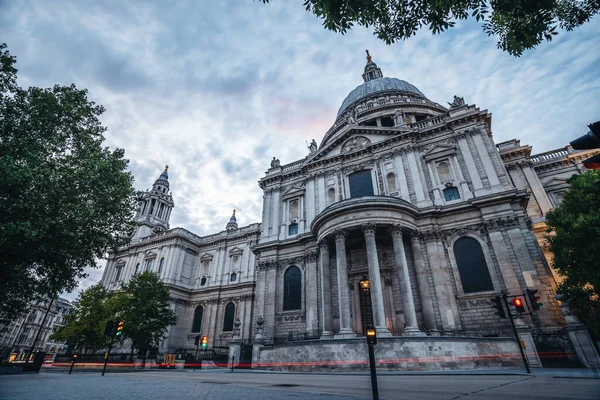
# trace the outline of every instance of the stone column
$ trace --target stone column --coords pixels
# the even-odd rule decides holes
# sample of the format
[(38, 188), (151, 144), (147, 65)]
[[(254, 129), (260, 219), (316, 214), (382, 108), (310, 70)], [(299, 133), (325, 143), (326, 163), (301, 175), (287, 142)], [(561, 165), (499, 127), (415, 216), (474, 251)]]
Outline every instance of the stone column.
[(335, 231), (336, 253), (337, 264), (338, 286), (339, 314), (340, 326), (340, 330), (336, 338), (354, 337), (356, 336), (350, 327), (350, 315), (349, 292), (349, 286), (346, 261), (345, 238), (346, 235), (344, 231), (340, 229)]
[(403, 334), (407, 336), (419, 336), (424, 335), (418, 327), (416, 313), (407, 262), (403, 244), (401, 227), (397, 225), (394, 225), (391, 230), (395, 259), (395, 263), (399, 280), (401, 292), (405, 326)]
[(367, 255), (367, 261), (369, 273), (370, 289), (372, 303), (374, 322), (378, 337), (379, 336), (392, 336), (386, 326), (385, 319), (385, 311), (384, 307), (382, 286), (376, 245), (375, 234), (376, 226), (373, 224), (362, 224), (362, 230), (365, 238)]
[(320, 256), (321, 282), (322, 316), (322, 332), (321, 337), (324, 338), (333, 337), (332, 305), (331, 288), (331, 273), (330, 268), (329, 245), (327, 239), (323, 239), (319, 242)]
[(427, 276), (419, 234), (415, 232), (411, 236), (411, 245), (420, 297), (425, 328), (428, 331), (434, 334), (438, 333), (436, 324), (435, 315), (431, 293), (429, 288), (429, 284)]

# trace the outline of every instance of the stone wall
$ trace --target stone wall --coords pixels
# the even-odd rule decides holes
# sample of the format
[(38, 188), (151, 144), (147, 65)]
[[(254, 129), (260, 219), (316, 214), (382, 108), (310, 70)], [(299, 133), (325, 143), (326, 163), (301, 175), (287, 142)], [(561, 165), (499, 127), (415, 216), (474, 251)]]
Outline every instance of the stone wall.
[[(378, 339), (378, 343), (375, 347), (375, 355), (378, 371), (427, 371), (513, 367), (519, 368), (523, 366), (521, 357), (515, 341), (509, 338), (472, 338), (450, 337), (422, 337), (416, 338), (393, 337)], [(254, 356), (255, 363), (252, 368), (276, 370), (299, 371), (333, 371), (368, 370), (368, 349), (364, 338), (357, 339), (304, 341), (284, 344), (273, 347), (262, 347), (259, 354)]]

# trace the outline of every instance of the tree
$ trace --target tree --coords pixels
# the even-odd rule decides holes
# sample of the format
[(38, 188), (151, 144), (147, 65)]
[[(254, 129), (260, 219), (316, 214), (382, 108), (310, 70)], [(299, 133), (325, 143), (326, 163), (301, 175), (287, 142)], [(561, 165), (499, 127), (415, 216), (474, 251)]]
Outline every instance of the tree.
[(553, 253), (553, 265), (566, 279), (557, 287), (557, 292), (564, 294), (564, 298), (569, 304), (580, 320), (585, 323), (596, 338), (600, 338), (600, 261), (599, 257), (600, 251), (600, 181), (600, 171), (588, 171), (580, 175), (576, 175), (569, 179), (570, 188), (566, 191), (562, 202), (559, 207), (549, 212), (546, 217), (549, 234), (546, 238)]
[(168, 326), (176, 324), (176, 316), (170, 305), (170, 295), (169, 290), (161, 280), (152, 272), (146, 271), (133, 278), (122, 286), (123, 292), (117, 294), (116, 304), (118, 317), (125, 320), (123, 332), (123, 337), (132, 340), (132, 354), (135, 348), (145, 355), (147, 351), (157, 346), (164, 337)]
[[(482, 22), (483, 30), (489, 36), (494, 35), (499, 37), (497, 47), (515, 56), (520, 56), (524, 50), (531, 49), (545, 40), (550, 41), (558, 28), (569, 31), (589, 21), (600, 9), (600, 0), (495, 0), (490, 2), (478, 0), (464, 0), (444, 1), (422, 0), (407, 1), (402, 0), (304, 0), (305, 9), (323, 20), (323, 26), (332, 31), (344, 34), (355, 25), (368, 27), (373, 26), (375, 35), (387, 44), (406, 39), (416, 34), (419, 29), (425, 26), (435, 35), (455, 26), (456, 20), (463, 20), (471, 16)], [(267, 4), (271, 0), (261, 0)]]
[(81, 292), (78, 297), (74, 302), (70, 314), (65, 316), (65, 324), (52, 334), (50, 339), (60, 342), (64, 342), (74, 349), (85, 352), (89, 351), (94, 353), (108, 346), (110, 338), (105, 337), (104, 332), (105, 326), (108, 321), (114, 320), (115, 311), (114, 307), (111, 303), (111, 294), (99, 283)]
[(134, 227), (133, 218), (136, 203), (132, 176), (127, 170), (128, 160), (124, 159), (124, 151), (120, 149), (112, 151), (103, 146), (105, 130), (99, 119), (105, 108), (87, 99), (87, 90), (79, 90), (73, 85), (23, 89), (17, 86), (16, 58), (10, 55), (5, 44), (0, 44), (0, 174), (2, 181), (0, 188), (0, 299), (0, 321), (14, 320), (34, 298), (51, 299), (64, 290), (72, 290), (80, 279), (85, 277), (84, 267), (96, 267), (95, 259), (100, 258), (110, 249), (127, 243)]

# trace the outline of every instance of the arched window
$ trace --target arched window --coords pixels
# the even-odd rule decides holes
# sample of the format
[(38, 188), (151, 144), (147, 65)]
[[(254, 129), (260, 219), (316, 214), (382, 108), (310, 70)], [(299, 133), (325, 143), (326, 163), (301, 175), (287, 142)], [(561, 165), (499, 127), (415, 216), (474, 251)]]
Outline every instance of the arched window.
[(298, 200), (295, 200), (290, 202), (289, 209), (290, 215), (290, 219), (294, 219), (299, 218), (299, 204)]
[(146, 271), (151, 271), (152, 269), (152, 267), (154, 259), (149, 259), (151, 260), (147, 260)]
[(476, 239), (469, 237), (464, 237), (457, 240), (454, 244), (454, 253), (459, 273), (462, 283), (464, 293), (471, 293), (495, 290), (491, 278), (480, 243)]
[(193, 322), (191, 331), (192, 333), (201, 331), (203, 314), (203, 307), (199, 305), (199, 306), (196, 307), (194, 314)]
[(159, 264), (158, 272), (159, 274), (162, 273), (164, 261), (164, 258), (161, 258)]
[(206, 284), (207, 280), (206, 276), (205, 278), (204, 276), (201, 280), (201, 286), (204, 286)]
[(350, 186), (350, 197), (353, 198), (365, 196), (373, 196), (374, 194), (371, 171), (369, 170), (362, 170), (349, 175), (348, 177)]
[(119, 265), (115, 268), (117, 269), (116, 274), (116, 276), (115, 281), (119, 281), (121, 277), (121, 274), (123, 269), (123, 265)]
[(391, 172), (387, 174), (387, 178), (388, 190), (390, 192), (395, 192), (397, 191), (396, 182), (396, 177), (394, 173), (392, 172)]
[(226, 305), (225, 310), (223, 326), (223, 330), (224, 332), (228, 332), (233, 331), (233, 327), (235, 312), (235, 305), (231, 302)]
[(452, 177), (450, 171), (449, 164), (445, 161), (444, 161), (437, 164), (437, 169), (439, 178), (441, 183), (452, 180)]
[(302, 289), (301, 284), (301, 280), (302, 278), (300, 268), (293, 266), (288, 268), (284, 275), (284, 290), (283, 299), (284, 297), (283, 309), (284, 311), (289, 310), (296, 310), (301, 309), (301, 293)]
[(231, 274), (230, 279), (231, 282), (235, 282), (237, 279), (237, 275), (235, 272)]
[(140, 265), (141, 264), (137, 263), (135, 268), (134, 275), (134, 276), (138, 274), (139, 273), (139, 269)]
[(443, 190), (444, 197), (446, 201), (459, 200), (460, 198), (460, 194), (458, 188), (454, 187), (450, 187)]
[(331, 204), (335, 202), (335, 189), (333, 188), (329, 188), (327, 193), (328, 199), (328, 204)]

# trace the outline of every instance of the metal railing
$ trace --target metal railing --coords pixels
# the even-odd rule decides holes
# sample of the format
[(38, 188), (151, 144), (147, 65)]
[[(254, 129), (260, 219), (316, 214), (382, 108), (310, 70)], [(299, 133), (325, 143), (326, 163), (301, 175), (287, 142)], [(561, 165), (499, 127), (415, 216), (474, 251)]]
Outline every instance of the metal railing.
[(312, 340), (319, 339), (321, 335), (321, 331), (316, 330), (300, 332), (302, 331), (292, 332), (288, 332), (287, 335), (282, 335), (269, 338), (265, 338), (264, 345), (267, 346), (272, 346), (278, 344), (292, 342), (308, 340)]

